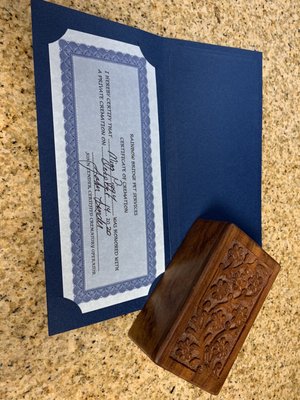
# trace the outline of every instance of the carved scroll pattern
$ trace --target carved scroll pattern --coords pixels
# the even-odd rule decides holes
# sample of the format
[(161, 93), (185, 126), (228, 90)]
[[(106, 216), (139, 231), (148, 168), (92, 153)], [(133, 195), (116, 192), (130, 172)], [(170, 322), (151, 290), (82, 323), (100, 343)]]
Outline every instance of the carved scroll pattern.
[(252, 252), (235, 240), (226, 255), (210, 285), (199, 303), (196, 307), (184, 331), (177, 341), (171, 354), (172, 358), (196, 372), (200, 372), (205, 369), (210, 370), (216, 377), (220, 376), (225, 364), (247, 321), (254, 306), (257, 301), (271, 274), (270, 269), (264, 264), (260, 262)]

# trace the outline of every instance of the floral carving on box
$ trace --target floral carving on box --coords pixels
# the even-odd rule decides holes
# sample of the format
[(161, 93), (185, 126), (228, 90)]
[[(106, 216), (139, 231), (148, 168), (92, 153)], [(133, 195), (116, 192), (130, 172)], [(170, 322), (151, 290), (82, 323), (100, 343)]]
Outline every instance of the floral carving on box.
[(171, 354), (172, 358), (195, 372), (200, 372), (206, 369), (210, 370), (215, 376), (219, 377), (227, 360), (239, 337), (252, 311), (271, 275), (271, 270), (263, 263), (248, 249), (238, 242), (234, 241), (219, 267), (210, 285), (201, 300), (196, 306), (184, 331), (178, 339)]

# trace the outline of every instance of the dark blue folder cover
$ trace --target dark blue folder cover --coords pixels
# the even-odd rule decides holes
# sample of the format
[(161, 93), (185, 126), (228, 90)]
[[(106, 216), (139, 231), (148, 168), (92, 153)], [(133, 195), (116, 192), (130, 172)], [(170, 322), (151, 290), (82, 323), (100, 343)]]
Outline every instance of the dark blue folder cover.
[(147, 299), (141, 298), (104, 309), (83, 314), (74, 302), (63, 298), (58, 209), (51, 96), (48, 44), (60, 38), (68, 28), (121, 41), (140, 46), (145, 57), (156, 69), (160, 134), (165, 246), (165, 261), (167, 266), (190, 227), (197, 217), (232, 221), (259, 243), (261, 243), (261, 155), (262, 89), (262, 53), (160, 37), (146, 32), (39, 0), (32, 0), (32, 25), (36, 90), (44, 236), (49, 333), (54, 334), (100, 321), (140, 309)]

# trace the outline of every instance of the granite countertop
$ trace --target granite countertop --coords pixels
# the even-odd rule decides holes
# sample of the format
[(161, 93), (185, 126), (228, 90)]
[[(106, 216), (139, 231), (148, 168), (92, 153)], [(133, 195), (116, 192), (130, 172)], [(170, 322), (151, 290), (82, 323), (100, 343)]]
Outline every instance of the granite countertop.
[[(0, 300), (1, 320), (0, 399), (209, 399), (213, 397), (158, 367), (147, 358), (127, 337), (127, 332), (137, 314), (132, 314), (48, 338), (47, 327), (37, 140), (31, 36), (30, 4), (28, 0), (2, 0), (0, 4), (1, 31), (0, 48), (0, 87), (1, 99), (0, 108), (1, 140), (0, 163), (1, 170), (0, 197), (1, 216), (0, 231)], [(300, 45), (299, 30), (300, 0), (219, 0), (196, 1), (180, 0), (154, 1), (55, 0), (57, 3), (166, 36), (257, 50), (264, 52), (263, 167), (263, 241), (265, 250), (281, 264), (282, 269), (246, 341), (218, 398), (223, 399), (287, 399), (300, 399), (299, 284), (300, 227), (299, 117), (300, 104), (299, 63)]]

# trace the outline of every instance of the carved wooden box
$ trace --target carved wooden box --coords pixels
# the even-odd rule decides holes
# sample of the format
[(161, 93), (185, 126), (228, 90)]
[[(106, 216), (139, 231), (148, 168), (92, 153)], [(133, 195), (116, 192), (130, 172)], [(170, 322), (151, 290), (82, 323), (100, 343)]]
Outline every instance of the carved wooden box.
[(130, 329), (129, 336), (155, 363), (207, 391), (213, 394), (218, 394), (243, 343), (275, 279), (280, 267), (265, 251), (235, 225), (223, 222), (198, 220), (191, 228), (165, 273)]

